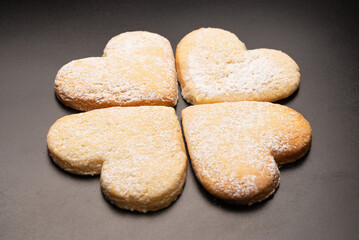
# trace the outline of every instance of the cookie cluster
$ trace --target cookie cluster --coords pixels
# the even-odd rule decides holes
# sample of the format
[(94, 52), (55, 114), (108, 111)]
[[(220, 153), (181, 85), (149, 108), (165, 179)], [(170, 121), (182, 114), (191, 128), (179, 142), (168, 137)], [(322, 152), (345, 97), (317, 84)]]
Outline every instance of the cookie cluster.
[(47, 144), (50, 156), (58, 166), (71, 173), (81, 175), (100, 175), (101, 188), (107, 200), (121, 208), (143, 212), (159, 210), (170, 205), (182, 192), (186, 177), (187, 159), (181, 128), (173, 107), (177, 104), (177, 77), (180, 84), (183, 98), (194, 105), (182, 110), (182, 126), (192, 166), (198, 180), (209, 193), (218, 198), (231, 203), (249, 205), (264, 200), (274, 193), (279, 184), (280, 176), (278, 165), (295, 161), (305, 155), (311, 146), (312, 131), (310, 125), (302, 115), (294, 110), (282, 105), (270, 103), (288, 97), (299, 87), (300, 79), (299, 67), (292, 58), (279, 50), (263, 49), (247, 50), (244, 44), (232, 33), (221, 29), (201, 28), (186, 35), (177, 46), (175, 60), (169, 40), (157, 34), (141, 31), (123, 33), (111, 39), (105, 47), (103, 56), (75, 60), (63, 66), (55, 78), (55, 95), (65, 105), (85, 112), (62, 117), (53, 124), (47, 136)]

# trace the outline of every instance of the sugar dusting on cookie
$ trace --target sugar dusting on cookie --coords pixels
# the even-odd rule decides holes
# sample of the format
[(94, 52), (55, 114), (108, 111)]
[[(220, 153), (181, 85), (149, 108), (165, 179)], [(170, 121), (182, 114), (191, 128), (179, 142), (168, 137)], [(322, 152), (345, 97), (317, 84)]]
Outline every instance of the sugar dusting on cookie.
[(157, 107), (132, 107), (122, 108), (118, 107), (96, 110), (84, 113), (67, 116), (56, 122), (50, 130), (48, 136), (48, 145), (50, 153), (57, 158), (57, 164), (66, 170), (78, 174), (99, 174), (102, 166), (101, 179), (101, 185), (106, 196), (115, 204), (123, 208), (145, 212), (149, 210), (156, 210), (166, 206), (176, 199), (184, 184), (186, 171), (186, 157), (180, 127), (173, 108), (155, 106)]
[[(199, 180), (208, 188), (227, 199), (234, 199), (247, 201), (247, 205), (262, 200), (271, 195), (279, 183), (279, 170), (272, 154), (273, 150), (278, 155), (292, 152), (305, 147), (309, 140), (308, 132), (302, 132), (301, 126), (297, 129), (296, 123), (306, 122), (298, 113), (286, 107), (270, 103), (248, 102), (238, 102), (236, 103), (224, 103), (194, 106), (184, 110), (183, 117), (184, 131), (193, 166)], [(262, 194), (261, 192), (265, 193), (259, 199), (253, 196)], [(267, 190), (263, 190), (265, 184), (269, 185)], [(302, 142), (297, 139), (301, 140), (301, 133), (304, 137)]]
[(200, 104), (220, 102), (230, 102), (247, 100), (252, 101), (276, 101), (289, 96), (298, 88), (300, 80), (299, 66), (290, 57), (281, 51), (268, 49), (261, 49), (247, 50), (244, 44), (232, 33), (221, 29), (209, 28), (204, 28), (194, 31), (185, 36), (178, 45), (176, 59), (177, 69), (179, 73), (179, 80), (181, 84), (183, 97), (189, 102), (193, 104)]
[(191, 79), (199, 92), (209, 97), (234, 93), (235, 94), (262, 93), (271, 85), (276, 85), (279, 80), (282, 85), (289, 79), (280, 77), (284, 74), (284, 69), (274, 62), (264, 53), (259, 51), (253, 52), (244, 52), (240, 55), (235, 56), (227, 62), (223, 61), (216, 61), (216, 55), (211, 52), (201, 49), (194, 49), (189, 56), (189, 64), (188, 79)]
[(110, 40), (104, 51), (104, 57), (94, 57), (77, 60), (71, 62), (62, 67), (57, 75), (55, 82), (55, 91), (57, 95), (64, 103), (80, 110), (88, 110), (105, 107), (116, 106), (159, 105), (174, 106), (177, 101), (177, 83), (173, 52), (170, 44), (167, 39), (157, 34), (146, 32), (128, 32), (117, 36)]

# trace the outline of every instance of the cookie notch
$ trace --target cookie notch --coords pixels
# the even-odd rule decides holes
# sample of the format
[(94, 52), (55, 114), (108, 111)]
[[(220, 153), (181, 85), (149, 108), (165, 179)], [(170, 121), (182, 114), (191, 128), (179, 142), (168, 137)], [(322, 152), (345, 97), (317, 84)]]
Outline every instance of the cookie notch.
[(207, 191), (214, 196), (228, 202), (249, 205), (262, 201), (274, 193), (280, 182), (280, 174), (277, 164), (283, 164), (295, 161), (305, 155), (311, 144), (312, 132), (309, 124), (301, 114), (285, 106), (269, 103), (242, 101), (244, 102), (207, 104), (188, 107), (182, 111), (182, 119), (183, 129), (192, 165), (198, 180)]
[(137, 31), (133, 32), (126, 32), (114, 37), (108, 42), (104, 51), (103, 57), (91, 57), (72, 61), (61, 68), (58, 72), (54, 83), (55, 93), (58, 99), (65, 105), (78, 110), (85, 111), (116, 106), (137, 106), (150, 105), (175, 106), (177, 102), (177, 82), (175, 66), (175, 62), (171, 45), (167, 39), (157, 34), (143, 31)]
[(101, 174), (100, 181), (102, 190), (106, 198), (112, 203), (123, 209), (133, 210), (141, 212), (154, 211), (167, 207), (176, 199), (182, 191), (185, 182), (187, 161), (184, 144), (179, 124), (173, 108), (157, 106), (147, 106), (143, 107), (117, 107), (95, 110), (84, 113), (69, 115), (57, 120), (50, 129), (47, 138), (47, 144), (50, 155), (56, 164), (65, 170), (74, 174), (85, 175)]
[(295, 61), (286, 54), (278, 50), (266, 49), (261, 49), (247, 50), (244, 44), (234, 34), (224, 30), (216, 28), (201, 28), (186, 35), (179, 43), (176, 50), (176, 65), (178, 77), (181, 87), (182, 95), (185, 100), (192, 104), (202, 104), (224, 102), (247, 101), (266, 101), (273, 102), (288, 97), (299, 87), (300, 79), (299, 68)]

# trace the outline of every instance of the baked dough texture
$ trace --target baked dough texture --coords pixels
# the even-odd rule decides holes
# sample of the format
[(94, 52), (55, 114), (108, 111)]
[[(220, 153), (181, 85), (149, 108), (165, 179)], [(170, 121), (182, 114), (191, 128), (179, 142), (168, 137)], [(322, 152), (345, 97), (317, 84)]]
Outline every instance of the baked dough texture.
[(176, 68), (184, 99), (191, 104), (198, 104), (241, 101), (266, 101), (273, 102), (288, 97), (299, 87), (300, 79), (299, 68), (295, 61), (286, 54), (278, 50), (262, 49), (247, 50), (244, 44), (234, 34), (224, 30), (216, 28), (201, 28), (186, 35), (180, 42), (177, 47), (176, 54)]
[(126, 32), (112, 38), (108, 43), (104, 51), (103, 57), (91, 57), (72, 61), (61, 68), (58, 73), (55, 80), (55, 92), (58, 99), (66, 105), (78, 110), (84, 111), (115, 106), (133, 106), (152, 105), (175, 106), (177, 102), (177, 82), (175, 66), (175, 62), (171, 45), (167, 39), (157, 34), (143, 31), (138, 31), (134, 32)]
[(262, 201), (274, 193), (279, 184), (280, 174), (277, 164), (283, 164), (295, 161), (303, 156), (310, 148), (312, 133), (310, 125), (302, 115), (294, 110), (282, 105), (260, 102), (242, 101), (243, 102), (207, 104), (188, 107), (182, 111), (182, 121), (184, 133), (193, 168), (198, 180), (209, 193), (225, 201), (240, 204), (251, 204)]
[(156, 210), (166, 207), (175, 200), (182, 191), (186, 176), (186, 167), (187, 163), (184, 144), (178, 120), (173, 108), (158, 106), (145, 106), (141, 107), (115, 107), (90, 111), (85, 113), (75, 114), (63, 117), (56, 121), (49, 131), (47, 138), (47, 142), (49, 153), (55, 163), (68, 172), (81, 175), (88, 175), (101, 174), (101, 188), (106, 198), (111, 202), (121, 208), (143, 212)]

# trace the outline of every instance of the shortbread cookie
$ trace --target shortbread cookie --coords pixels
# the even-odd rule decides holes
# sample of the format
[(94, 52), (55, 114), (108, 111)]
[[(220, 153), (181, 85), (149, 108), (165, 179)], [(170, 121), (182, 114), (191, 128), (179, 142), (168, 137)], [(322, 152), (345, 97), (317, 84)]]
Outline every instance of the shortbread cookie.
[(158, 210), (167, 206), (176, 199), (182, 191), (186, 175), (186, 157), (183, 139), (177, 117), (173, 108), (158, 106), (145, 106), (143, 107), (115, 107), (90, 111), (83, 113), (66, 116), (60, 119), (50, 128), (47, 138), (47, 143), (50, 155), (56, 164), (65, 170), (74, 174), (87, 175), (101, 174), (101, 186), (105, 196), (114, 204), (124, 209), (135, 210), (142, 212)]
[(307, 152), (311, 143), (311, 128), (309, 124), (301, 114), (285, 106), (269, 103), (244, 101), (242, 102), (207, 104), (188, 107), (182, 111), (182, 120), (184, 133), (193, 168), (199, 181), (208, 192), (217, 197), (229, 202), (252, 205), (250, 204), (262, 201), (274, 193), (279, 184), (280, 176), (277, 163), (283, 164), (297, 160)]
[(247, 50), (244, 44), (233, 34), (225, 30), (213, 28), (201, 28), (190, 33), (181, 40), (177, 47), (176, 54), (176, 64), (179, 82), (180, 82), (183, 96), (186, 101), (193, 104), (242, 101), (246, 100), (251, 101), (268, 101), (273, 102), (288, 97), (298, 88), (300, 81), (300, 77), (299, 68), (295, 61), (286, 54), (280, 51), (268, 49), (263, 49)]
[(115, 106), (129, 106), (152, 105), (175, 106), (177, 101), (177, 83), (174, 58), (171, 46), (167, 39), (157, 34), (153, 33), (137, 31), (138, 32), (129, 32), (121, 34), (111, 39), (105, 48), (103, 57), (91, 57), (72, 61), (61, 68), (56, 76), (55, 85), (55, 92), (58, 99), (66, 105), (73, 108), (84, 111)]

